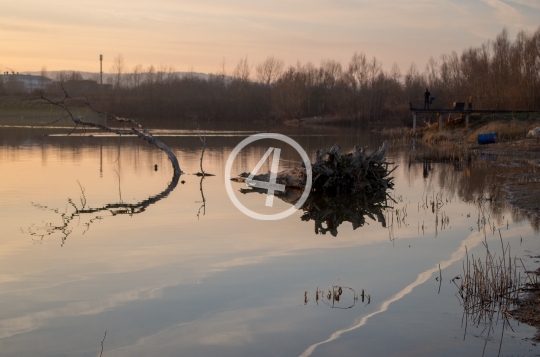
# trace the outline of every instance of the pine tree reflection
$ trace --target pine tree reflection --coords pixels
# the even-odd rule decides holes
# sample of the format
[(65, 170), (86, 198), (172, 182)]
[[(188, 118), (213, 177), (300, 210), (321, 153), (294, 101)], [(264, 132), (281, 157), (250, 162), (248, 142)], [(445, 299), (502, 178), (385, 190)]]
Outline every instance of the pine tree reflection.
[[(301, 219), (307, 222), (314, 221), (315, 225), (315, 234), (324, 234), (329, 233), (333, 236), (337, 236), (338, 232), (338, 227), (344, 222), (351, 222), (354, 230), (366, 224), (366, 217), (381, 223), (382, 227), (386, 227), (386, 220), (384, 214), (385, 209), (392, 207), (388, 205), (391, 198), (386, 191), (380, 192), (374, 193), (359, 192), (351, 195), (331, 195), (324, 193), (312, 192), (301, 208), (303, 212)], [(282, 193), (275, 192), (275, 197), (279, 198), (283, 201), (291, 204), (295, 204), (303, 193), (299, 190), (289, 189)], [(242, 194), (253, 193), (267, 194), (267, 190), (259, 188), (239, 189)]]
[(335, 196), (333, 197), (321, 194), (312, 194), (301, 208), (304, 212), (301, 218), (304, 221), (314, 221), (316, 234), (324, 234), (329, 233), (333, 236), (337, 236), (338, 232), (337, 228), (344, 222), (351, 222), (354, 230), (366, 224), (366, 217), (381, 223), (382, 227), (386, 227), (386, 221), (384, 215), (384, 210), (389, 207), (388, 204), (389, 197), (386, 192), (374, 194), (358, 193), (351, 196)]

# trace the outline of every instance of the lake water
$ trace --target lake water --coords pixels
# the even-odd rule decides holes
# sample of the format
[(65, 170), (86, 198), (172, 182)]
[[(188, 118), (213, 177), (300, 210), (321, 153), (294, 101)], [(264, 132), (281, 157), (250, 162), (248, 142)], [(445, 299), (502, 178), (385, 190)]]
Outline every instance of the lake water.
[[(202, 178), (192, 175), (200, 170), (201, 141), (196, 131), (174, 130), (157, 132), (177, 155), (184, 174), (172, 192), (158, 200), (147, 200), (166, 190), (174, 174), (165, 154), (135, 138), (93, 135), (66, 137), (61, 129), (0, 128), (0, 215), (3, 221), (0, 242), (0, 356), (99, 356), (103, 345), (103, 356), (479, 356), (538, 355), (540, 351), (531, 341), (536, 329), (510, 320), (512, 329), (500, 322), (490, 328), (465, 319), (452, 278), (462, 274), (465, 255), (485, 256), (484, 241), (493, 251), (500, 250), (500, 237), (528, 267), (536, 269), (535, 256), (539, 255), (538, 227), (525, 215), (507, 206), (498, 186), (500, 175), (520, 174), (535, 167), (508, 165), (493, 156), (475, 154), (463, 161), (454, 161), (455, 153), (427, 149), (422, 145), (351, 128), (297, 128), (260, 126), (241, 131), (207, 131), (203, 168), (216, 176)], [(282, 220), (266, 221), (246, 217), (231, 201), (225, 189), (224, 170), (229, 154), (240, 141), (255, 133), (272, 131), (285, 134), (297, 141), (313, 160), (316, 150), (338, 143), (345, 151), (357, 144), (375, 149), (389, 139), (388, 160), (399, 166), (394, 172), (395, 186), (382, 217), (357, 210), (357, 228), (347, 221), (334, 228), (322, 223), (317, 233), (315, 220), (302, 220), (302, 209)], [(253, 169), (269, 147), (281, 147), (280, 168), (291, 167), (302, 160), (293, 148), (277, 141), (260, 140), (243, 149), (233, 163), (232, 175)], [(245, 207), (263, 214), (279, 213), (292, 206), (274, 197), (273, 207), (265, 207), (266, 194), (240, 194), (244, 184), (232, 183), (237, 198)], [(333, 285), (343, 287), (339, 301), (326, 296)], [(269, 170), (269, 162), (260, 171)], [(347, 206), (344, 199), (337, 206)]]

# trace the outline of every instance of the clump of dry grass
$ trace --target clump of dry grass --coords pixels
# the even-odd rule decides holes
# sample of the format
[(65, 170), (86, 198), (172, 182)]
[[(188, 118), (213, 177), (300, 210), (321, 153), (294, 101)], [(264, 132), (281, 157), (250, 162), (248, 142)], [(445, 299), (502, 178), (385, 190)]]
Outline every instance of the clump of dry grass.
[[(500, 255), (491, 252), (485, 241), (486, 257), (482, 259), (472, 256), (470, 260), (468, 253), (463, 265), (463, 274), (451, 280), (459, 287), (457, 295), (463, 307), (465, 320), (471, 321), (477, 326), (483, 324), (488, 332), (488, 337), (499, 320), (503, 321), (503, 332), (506, 325), (510, 326), (509, 319), (513, 318), (521, 322), (540, 328), (540, 320), (538, 316), (540, 311), (540, 279), (537, 273), (525, 270), (522, 260), (510, 256), (510, 244), (504, 245), (500, 231), (502, 251)], [(540, 340), (540, 334), (536, 335), (534, 340)], [(518, 267), (523, 267), (523, 274), (519, 271)], [(462, 281), (460, 286), (456, 282)]]
[(410, 129), (404, 126), (399, 126), (395, 127), (391, 127), (389, 128), (385, 127), (379, 130), (375, 129), (374, 128), (373, 132), (377, 132), (383, 135), (390, 137), (403, 137), (407, 135), (410, 131)]
[(426, 131), (423, 135), (423, 141), (429, 144), (436, 144), (448, 142), (455, 142), (459, 141), (459, 137), (454, 133), (449, 131)]
[(293, 126), (300, 126), (301, 124), (300, 120), (296, 119), (291, 119), (293, 120), (288, 120), (284, 121), (285, 126), (286, 125)]
[[(479, 258), (475, 259), (473, 255), (470, 261), (468, 254), (466, 264), (464, 264), (462, 277), (457, 277), (453, 280), (456, 285), (455, 279), (462, 281), (458, 293), (465, 312), (476, 324), (493, 322), (493, 313), (497, 312), (506, 316), (511, 317), (508, 312), (518, 299), (519, 294), (522, 290), (523, 284), (520, 273), (517, 268), (517, 258), (510, 258), (510, 250), (509, 245), (503, 247), (501, 256), (491, 253), (486, 244), (486, 256), (484, 260)], [(501, 236), (501, 245), (503, 244)]]

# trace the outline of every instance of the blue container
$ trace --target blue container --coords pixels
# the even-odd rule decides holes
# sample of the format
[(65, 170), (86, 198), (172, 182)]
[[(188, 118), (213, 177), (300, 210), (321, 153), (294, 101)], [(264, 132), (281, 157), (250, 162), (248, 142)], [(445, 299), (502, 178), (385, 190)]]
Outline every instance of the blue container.
[(487, 144), (496, 143), (497, 141), (497, 134), (494, 132), (490, 133), (484, 133), (478, 134), (478, 144), (482, 145)]

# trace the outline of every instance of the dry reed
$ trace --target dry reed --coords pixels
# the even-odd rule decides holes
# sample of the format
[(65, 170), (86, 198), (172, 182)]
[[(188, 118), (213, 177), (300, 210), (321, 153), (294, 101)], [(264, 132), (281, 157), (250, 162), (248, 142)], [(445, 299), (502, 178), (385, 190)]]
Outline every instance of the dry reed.
[(486, 243), (484, 243), (486, 250), (486, 255), (484, 259), (476, 258), (472, 254), (470, 260), (468, 252), (463, 267), (463, 276), (457, 277), (451, 280), (457, 285), (456, 280), (461, 280), (458, 293), (460, 299), (466, 315), (471, 320), (477, 325), (484, 323), (492, 324), (495, 313), (511, 317), (508, 313), (517, 301), (523, 286), (521, 272), (518, 271), (518, 261), (516, 257), (512, 259), (510, 255), (510, 247), (508, 243), (505, 248), (501, 237), (502, 252), (500, 256), (490, 251)]
[[(499, 255), (490, 251), (486, 240), (483, 244), (486, 250), (485, 258), (476, 258), (467, 251), (466, 259), (463, 263), (463, 274), (451, 280), (459, 289), (457, 295), (464, 310), (465, 332), (469, 320), (477, 326), (483, 325), (487, 331), (486, 344), (489, 339), (490, 332), (494, 332), (494, 326), (501, 320), (503, 324), (499, 349), (499, 355), (502, 342), (502, 337), (506, 327), (512, 328), (509, 319), (515, 318), (514, 313), (523, 303), (529, 293), (534, 289), (538, 290), (539, 284), (538, 275), (525, 269), (523, 262), (519, 259), (511, 256), (510, 244), (504, 245), (500, 230), (499, 229), (500, 242), (502, 250)], [(460, 285), (455, 281), (461, 281)]]

